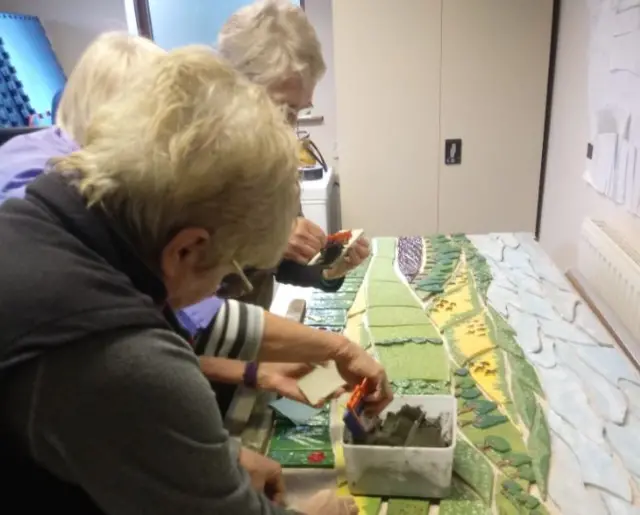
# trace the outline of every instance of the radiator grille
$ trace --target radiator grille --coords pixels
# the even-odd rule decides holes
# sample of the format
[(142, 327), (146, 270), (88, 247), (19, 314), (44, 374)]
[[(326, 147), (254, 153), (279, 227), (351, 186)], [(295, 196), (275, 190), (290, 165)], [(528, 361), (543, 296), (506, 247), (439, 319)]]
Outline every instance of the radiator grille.
[(603, 222), (590, 219), (586, 219), (582, 226), (578, 249), (578, 270), (598, 296), (603, 300), (636, 341), (640, 341), (640, 251), (621, 234)]

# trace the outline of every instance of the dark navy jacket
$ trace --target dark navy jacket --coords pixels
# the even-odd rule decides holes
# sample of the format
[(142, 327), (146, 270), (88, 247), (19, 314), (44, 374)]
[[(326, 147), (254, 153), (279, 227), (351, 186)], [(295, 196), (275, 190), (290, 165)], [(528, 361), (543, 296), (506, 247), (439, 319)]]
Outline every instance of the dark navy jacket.
[[(143, 262), (102, 211), (87, 209), (80, 195), (60, 174), (51, 173), (40, 177), (28, 186), (25, 199), (11, 199), (0, 206), (0, 376), (0, 394), (5, 380), (15, 368), (51, 349), (119, 328), (169, 328), (179, 330), (169, 309), (165, 311), (166, 291), (158, 275)], [(0, 418), (0, 467), (6, 480), (3, 485), (3, 503), (13, 496), (18, 496), (20, 512), (35, 513), (41, 508), (63, 505), (74, 513), (89, 515), (101, 513), (82, 490), (62, 482), (30, 461), (4, 429)]]

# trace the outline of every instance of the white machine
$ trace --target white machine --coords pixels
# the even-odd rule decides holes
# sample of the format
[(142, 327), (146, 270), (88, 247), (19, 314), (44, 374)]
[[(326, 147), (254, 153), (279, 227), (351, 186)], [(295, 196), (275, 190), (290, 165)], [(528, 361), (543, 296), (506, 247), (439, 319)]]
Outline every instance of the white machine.
[(304, 216), (322, 228), (326, 234), (331, 234), (340, 230), (341, 224), (339, 182), (333, 168), (329, 168), (326, 172), (323, 173), (322, 178), (314, 180), (301, 180), (301, 196), (302, 208)]

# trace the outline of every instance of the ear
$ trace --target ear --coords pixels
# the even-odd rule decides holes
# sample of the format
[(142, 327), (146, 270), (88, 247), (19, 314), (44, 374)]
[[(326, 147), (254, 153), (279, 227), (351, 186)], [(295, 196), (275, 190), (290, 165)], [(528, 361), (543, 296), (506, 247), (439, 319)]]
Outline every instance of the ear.
[(173, 237), (163, 249), (161, 257), (161, 266), (164, 277), (168, 279), (174, 278), (182, 273), (187, 268), (194, 269), (201, 260), (206, 245), (210, 238), (210, 234), (205, 230), (201, 228), (187, 228), (182, 230)]

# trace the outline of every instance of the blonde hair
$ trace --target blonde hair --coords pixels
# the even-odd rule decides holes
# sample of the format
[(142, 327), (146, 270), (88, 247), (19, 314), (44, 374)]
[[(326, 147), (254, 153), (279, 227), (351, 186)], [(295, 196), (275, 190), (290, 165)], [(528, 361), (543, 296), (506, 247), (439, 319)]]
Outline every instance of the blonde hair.
[(165, 51), (146, 38), (131, 35), (125, 32), (107, 32), (95, 39), (84, 52), (70, 75), (61, 98), (55, 123), (81, 146), (85, 144), (88, 123), (96, 109), (109, 101), (118, 93), (127, 88), (131, 77), (138, 73), (142, 65), (147, 63), (155, 56), (164, 55)]
[(163, 248), (182, 229), (192, 227), (205, 228), (211, 236), (202, 267), (210, 269), (236, 261), (246, 267), (272, 268), (281, 259), (298, 207), (296, 140), (280, 109), (271, 102), (264, 88), (251, 83), (217, 57), (210, 47), (191, 46), (174, 50), (145, 68), (128, 89), (127, 95), (122, 95), (97, 112), (90, 124), (84, 149), (56, 161), (55, 169), (70, 176), (89, 205), (99, 205), (123, 227), (141, 255), (153, 264), (157, 264)]
[(218, 52), (238, 70), (251, 80), (268, 88), (276, 86), (293, 77), (301, 77), (305, 83), (315, 86), (326, 70), (321, 47), (316, 32), (302, 9), (293, 5), (289, 0), (262, 0), (240, 9), (230, 17), (221, 30), (218, 39)]

